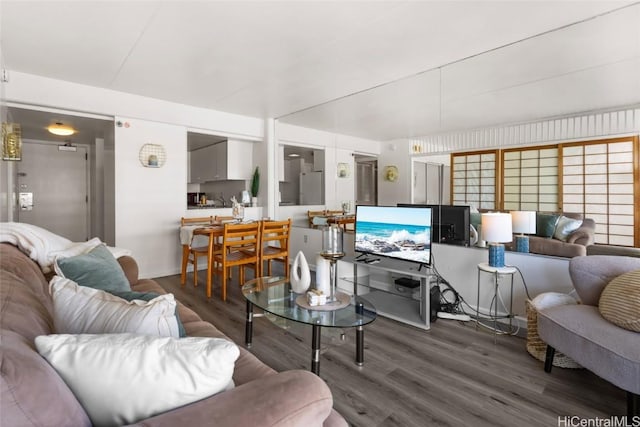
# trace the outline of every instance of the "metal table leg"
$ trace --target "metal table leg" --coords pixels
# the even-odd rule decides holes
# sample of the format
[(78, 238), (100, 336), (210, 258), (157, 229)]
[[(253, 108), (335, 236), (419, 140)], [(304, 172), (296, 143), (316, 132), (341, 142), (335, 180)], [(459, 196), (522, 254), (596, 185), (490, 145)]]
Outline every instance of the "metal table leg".
[(253, 317), (253, 305), (248, 299), (246, 302), (246, 315), (245, 334), (245, 338), (246, 348), (250, 348), (252, 344)]
[(480, 294), (480, 274), (481, 272), (479, 267), (477, 270), (477, 291), (476, 318), (476, 330), (480, 329), (479, 328), (479, 314)]
[(498, 331), (497, 327), (498, 309), (498, 300), (499, 302), (498, 293), (499, 292), (498, 287), (499, 285), (498, 272), (494, 273), (494, 344), (497, 344), (497, 339)]
[(311, 370), (314, 374), (319, 375), (320, 363), (320, 355), (321, 333), (321, 326), (314, 324), (312, 334), (312, 347), (311, 366)]
[(356, 326), (356, 364), (361, 367), (364, 363), (364, 330), (362, 325)]

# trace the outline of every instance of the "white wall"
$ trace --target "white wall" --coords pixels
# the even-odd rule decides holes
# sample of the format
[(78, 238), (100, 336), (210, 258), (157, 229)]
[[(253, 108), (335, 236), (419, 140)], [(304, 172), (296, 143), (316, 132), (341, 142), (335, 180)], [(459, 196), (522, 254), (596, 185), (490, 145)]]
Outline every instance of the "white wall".
[[(117, 116), (116, 122), (121, 121), (125, 125), (115, 129), (115, 150), (117, 162), (115, 166), (116, 246), (132, 250), (140, 269), (140, 275), (144, 277), (174, 274), (181, 256), (178, 231), (179, 219), (184, 213), (186, 204), (185, 189), (187, 177), (187, 144), (186, 131), (184, 127)], [(155, 168), (144, 167), (138, 159), (139, 150), (146, 142), (162, 145), (166, 151), (166, 162), (163, 167)]]
[[(378, 160), (378, 205), (383, 206), (394, 206), (398, 203), (411, 203), (412, 169), (411, 157), (409, 155), (409, 141), (393, 141), (381, 143), (381, 151)], [(398, 179), (395, 182), (385, 181), (384, 176), (386, 166), (397, 166), (399, 173)]]
[[(130, 127), (115, 128), (114, 171), (105, 171), (105, 240), (120, 247), (131, 249), (139, 263), (141, 277), (154, 277), (179, 273), (181, 255), (178, 237), (179, 218), (191, 214), (186, 208), (187, 168), (186, 130), (259, 141), (263, 140), (264, 120), (163, 101), (129, 94), (12, 71), (10, 82), (3, 85), (4, 99), (11, 104), (25, 106), (34, 105), (117, 117), (116, 121), (129, 122)], [(167, 164), (162, 168), (143, 168), (138, 159), (139, 147), (145, 143), (161, 143), (167, 150)], [(267, 163), (263, 143), (257, 143), (254, 152), (262, 171), (266, 170)], [(1, 168), (0, 194), (7, 194), (8, 190), (4, 168)], [(114, 200), (109, 197), (110, 183), (115, 181)], [(110, 160), (110, 147), (105, 147), (105, 166)], [(262, 189), (266, 187), (266, 178), (262, 178)], [(115, 218), (115, 224), (110, 224), (109, 217)]]

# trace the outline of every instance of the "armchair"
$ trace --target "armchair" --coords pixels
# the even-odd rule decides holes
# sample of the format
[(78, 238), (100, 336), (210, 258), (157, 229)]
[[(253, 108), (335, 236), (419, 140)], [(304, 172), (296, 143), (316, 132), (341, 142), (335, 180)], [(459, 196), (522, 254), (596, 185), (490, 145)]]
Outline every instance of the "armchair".
[(615, 278), (625, 273), (640, 269), (640, 259), (620, 256), (592, 255), (572, 258), (569, 265), (570, 276), (577, 293), (583, 303), (576, 305), (565, 305), (546, 308), (538, 312), (538, 332), (543, 341), (547, 343), (545, 372), (551, 371), (554, 354), (556, 349), (571, 358), (582, 366), (627, 392), (627, 416), (640, 416), (640, 333), (620, 327), (606, 320), (601, 314), (598, 307), (600, 296), (606, 285)]

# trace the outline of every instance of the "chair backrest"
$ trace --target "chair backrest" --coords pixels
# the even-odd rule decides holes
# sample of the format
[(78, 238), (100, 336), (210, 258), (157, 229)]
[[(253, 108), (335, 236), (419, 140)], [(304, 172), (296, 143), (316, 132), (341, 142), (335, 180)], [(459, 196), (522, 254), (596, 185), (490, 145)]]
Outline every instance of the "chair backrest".
[(181, 220), (181, 226), (190, 225), (200, 225), (198, 224), (206, 225), (210, 225), (214, 223), (214, 219), (213, 215), (208, 217), (200, 217), (188, 218), (182, 217)]
[(261, 228), (260, 235), (261, 243), (260, 245), (262, 249), (266, 246), (272, 246), (279, 247), (282, 252), (288, 251), (289, 245), (291, 226), (291, 219), (279, 221), (261, 221)]
[(216, 215), (215, 218), (215, 222), (218, 223), (229, 222), (236, 221), (236, 219), (232, 216), (228, 216)]
[(223, 238), (223, 252), (225, 253), (242, 250), (244, 252), (255, 252), (256, 256), (259, 255), (260, 231), (260, 222), (253, 222), (251, 223), (241, 224), (227, 223), (224, 225)]
[(308, 213), (308, 218), (309, 226), (313, 227), (314, 225), (314, 218), (317, 217), (321, 217), (325, 216), (325, 211), (323, 210), (319, 211), (315, 211), (309, 210)]
[(326, 210), (325, 213), (326, 216), (338, 216), (343, 215), (346, 213), (342, 210)]

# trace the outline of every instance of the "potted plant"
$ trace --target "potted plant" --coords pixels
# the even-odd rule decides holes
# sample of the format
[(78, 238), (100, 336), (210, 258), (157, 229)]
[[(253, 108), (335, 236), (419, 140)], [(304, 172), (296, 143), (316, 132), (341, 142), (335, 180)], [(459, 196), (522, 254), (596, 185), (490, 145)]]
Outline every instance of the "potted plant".
[(260, 176), (259, 167), (256, 166), (252, 178), (251, 185), (252, 205), (253, 207), (257, 207), (258, 201), (257, 203), (257, 198), (259, 190), (260, 182)]

